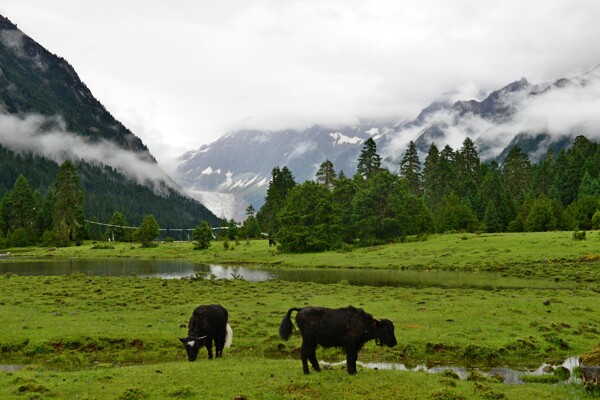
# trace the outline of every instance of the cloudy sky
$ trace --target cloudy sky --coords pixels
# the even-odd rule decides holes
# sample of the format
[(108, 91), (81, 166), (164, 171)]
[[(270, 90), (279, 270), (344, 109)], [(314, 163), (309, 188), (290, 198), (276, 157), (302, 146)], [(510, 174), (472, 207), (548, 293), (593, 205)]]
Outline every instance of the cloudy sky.
[(272, 129), (299, 128), (314, 124), (351, 124), (361, 118), (413, 119), (424, 106), (446, 92), (456, 92), (456, 99), (482, 98), (483, 94), (525, 76), (530, 82), (539, 83), (587, 71), (600, 63), (600, 0), (553, 0), (537, 1), (507, 0), (382, 0), (378, 1), (342, 0), (114, 0), (92, 1), (70, 0), (1, 0), (0, 13), (50, 51), (68, 60), (98, 99), (142, 140), (167, 170), (172, 169), (174, 157), (213, 141), (228, 131), (244, 128)]

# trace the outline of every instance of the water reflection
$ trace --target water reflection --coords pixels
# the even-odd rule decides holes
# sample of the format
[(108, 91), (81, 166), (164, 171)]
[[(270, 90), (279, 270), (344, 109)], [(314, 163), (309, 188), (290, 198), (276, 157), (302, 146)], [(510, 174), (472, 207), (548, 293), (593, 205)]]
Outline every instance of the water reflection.
[(25, 262), (8, 262), (0, 263), (0, 273), (13, 273), (18, 275), (35, 276), (47, 276), (68, 275), (76, 273), (99, 276), (128, 276), (133, 275), (164, 278), (168, 279), (192, 276), (197, 272), (193, 264), (186, 262), (155, 260), (123, 259), (94, 259), (92, 260), (37, 260)]
[(299, 282), (311, 282), (329, 284), (343, 282), (353, 285), (388, 286), (396, 286), (422, 288), (427, 287), (495, 289), (496, 288), (566, 288), (573, 283), (539, 279), (523, 279), (492, 273), (478, 272), (389, 270), (357, 269), (285, 269), (258, 267), (195, 264), (182, 261), (164, 260), (113, 259), (98, 259), (94, 260), (63, 260), (19, 262), (0, 262), (0, 275), (8, 272), (20, 275), (67, 275), (78, 273), (95, 276), (126, 276), (153, 277), (165, 279), (176, 279), (194, 277), (202, 277), (208, 279), (242, 279), (248, 281), (260, 281), (277, 280)]
[[(521, 369), (514, 369), (506, 367), (497, 367), (489, 370), (475, 369), (468, 369), (464, 367), (450, 366), (444, 366), (428, 367), (424, 365), (419, 365), (413, 368), (407, 368), (404, 364), (386, 363), (367, 363), (357, 362), (357, 364), (369, 369), (393, 370), (408, 371), (423, 371), (429, 373), (441, 373), (450, 370), (457, 374), (459, 378), (465, 380), (472, 371), (476, 371), (485, 376), (492, 377), (500, 376), (505, 384), (521, 384), (525, 382), (520, 378), (525, 375), (536, 376), (540, 376), (548, 373), (561, 366), (569, 370), (570, 374), (569, 382), (578, 382), (580, 379), (573, 374), (575, 367), (579, 367), (579, 357), (568, 357), (561, 365), (552, 365), (544, 363), (535, 370)], [(340, 366), (345, 366), (345, 361), (335, 363), (331, 363), (320, 361), (321, 365), (333, 367)]]

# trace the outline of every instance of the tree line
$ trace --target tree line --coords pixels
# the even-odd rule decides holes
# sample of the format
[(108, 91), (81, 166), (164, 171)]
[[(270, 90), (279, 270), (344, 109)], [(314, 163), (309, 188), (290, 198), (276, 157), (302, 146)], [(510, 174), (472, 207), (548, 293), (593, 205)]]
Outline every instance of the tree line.
[(569, 149), (562, 149), (556, 156), (551, 150), (537, 163), (532, 163), (526, 152), (516, 145), (509, 150), (503, 162), (482, 162), (474, 142), (467, 137), (458, 150), (447, 145), (441, 150), (432, 142), (422, 163), (415, 143), (411, 141), (399, 163), (397, 175), (384, 168), (373, 139), (366, 139), (358, 159), (356, 175), (347, 178), (341, 170), (338, 174), (329, 159), (322, 163), (313, 180), (298, 184), (287, 167), (274, 167), (263, 207), (255, 215), (262, 230), (277, 242), (283, 252), (301, 252), (330, 250), (349, 245), (369, 245), (423, 236), (429, 233), (458, 232), (510, 232), (600, 229), (600, 145), (578, 135)]
[(60, 167), (57, 173), (53, 184), (43, 199), (37, 191), (32, 190), (27, 179), (21, 174), (16, 180), (13, 187), (4, 195), (0, 204), (0, 247), (8, 246), (19, 247), (37, 244), (41, 242), (48, 245), (66, 246), (72, 241), (86, 237), (83, 208), (84, 195), (77, 172), (71, 161), (65, 161)]
[(27, 179), (23, 174), (19, 175), (12, 188), (5, 193), (0, 203), (0, 247), (22, 247), (41, 244), (48, 246), (68, 246), (73, 242), (88, 239), (120, 241), (135, 241), (149, 247), (159, 234), (159, 226), (153, 215), (146, 215), (140, 225), (133, 229), (129, 227), (124, 215), (115, 210), (105, 230), (100, 224), (93, 224), (95, 217), (86, 220), (84, 209), (85, 193), (80, 181), (80, 177), (71, 161), (67, 160), (59, 168), (53, 183), (49, 187), (45, 196), (41, 197), (40, 192), (31, 188)]
[[(600, 145), (578, 135), (569, 149), (563, 149), (556, 155), (550, 150), (538, 163), (532, 163), (527, 154), (518, 146), (512, 146), (503, 162), (481, 162), (474, 142), (467, 137), (457, 151), (446, 145), (441, 151), (432, 143), (422, 163), (415, 144), (411, 140), (398, 166), (398, 174), (384, 168), (373, 139), (366, 139), (357, 161), (357, 173), (349, 178), (341, 171), (337, 173), (332, 162), (327, 160), (322, 163), (313, 180), (298, 184), (287, 166), (273, 168), (264, 204), (257, 213), (251, 205), (246, 210), (247, 217), (242, 224), (222, 219), (217, 237), (225, 241), (269, 237), (284, 252), (323, 251), (357, 245), (363, 246), (424, 237), (430, 233), (459, 232), (513, 232), (563, 230), (583, 231), (600, 228)], [(114, 211), (106, 227), (86, 221), (99, 221), (95, 215), (86, 220), (83, 206), (85, 195), (77, 171), (69, 160), (60, 166), (53, 183), (43, 198), (39, 192), (31, 189), (24, 175), (20, 175), (11, 189), (6, 191), (0, 203), (0, 247), (14, 247), (38, 244), (63, 246), (81, 239), (136, 241), (149, 246), (158, 235), (159, 226), (152, 214), (144, 216), (139, 227), (132, 229), (122, 212)], [(187, 236), (196, 249), (208, 248), (214, 237), (211, 224), (199, 215), (200, 222)]]
[[(88, 220), (105, 223), (110, 219), (116, 209), (126, 213), (129, 221), (136, 226), (140, 225), (146, 215), (154, 215), (157, 221), (165, 228), (195, 227), (199, 219), (204, 219), (214, 226), (218, 226), (220, 220), (199, 202), (165, 185), (159, 186), (162, 194), (158, 194), (149, 187), (136, 183), (112, 167), (104, 165), (93, 165), (82, 160), (73, 161), (85, 194), (84, 199), (84, 212)], [(44, 198), (53, 184), (60, 165), (53, 161), (28, 152), (14, 152), (0, 145), (0, 200), (9, 192), (20, 175), (24, 176), (37, 197)], [(187, 232), (170, 231), (165, 234), (179, 240), (188, 238)], [(99, 240), (100, 226), (90, 225), (91, 238)]]
[[(138, 226), (133, 226), (121, 211), (114, 211), (107, 223), (102, 222), (95, 216), (87, 217), (84, 208), (87, 192), (73, 163), (68, 160), (59, 166), (53, 181), (48, 174), (44, 175), (50, 183), (43, 197), (39, 190), (33, 190), (24, 174), (20, 174), (11, 189), (5, 189), (0, 204), (0, 248), (11, 247), (22, 247), (34, 245), (55, 246), (68, 246), (73, 243), (87, 239), (117, 242), (139, 242), (144, 247), (154, 246), (161, 229), (153, 214), (145, 215)], [(174, 240), (174, 236), (180, 235), (177, 239), (191, 240), (195, 249), (207, 249), (215, 237), (213, 229), (202, 213), (196, 219), (198, 223), (194, 229), (162, 229), (166, 240)], [(225, 240), (238, 240), (242, 236), (253, 238), (261, 237), (261, 232), (254, 216), (254, 209), (250, 205), (247, 210), (249, 215), (242, 227), (234, 221), (220, 220), (220, 229), (217, 237)], [(189, 212), (196, 210), (192, 208)]]

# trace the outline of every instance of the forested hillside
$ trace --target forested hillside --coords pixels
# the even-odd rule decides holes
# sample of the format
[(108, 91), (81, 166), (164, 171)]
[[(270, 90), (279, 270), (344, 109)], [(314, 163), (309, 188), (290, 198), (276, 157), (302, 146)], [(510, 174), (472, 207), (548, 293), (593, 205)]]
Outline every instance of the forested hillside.
[(78, 134), (93, 141), (107, 139), (116, 143), (123, 148), (145, 153), (148, 158), (152, 158), (142, 141), (112, 116), (79, 78), (75, 70), (66, 60), (51, 53), (22, 32), (8, 19), (0, 15), (0, 108), (4, 113), (25, 115), (31, 113), (38, 113), (49, 117), (59, 115), (65, 121), (67, 130)]
[[(78, 224), (82, 225), (72, 239), (105, 239), (106, 226), (84, 222), (88, 220), (104, 224), (110, 222), (116, 211), (125, 218), (126, 226), (139, 226), (146, 216), (153, 215), (161, 229), (171, 229), (161, 233), (161, 237), (173, 237), (177, 239), (187, 239), (188, 232), (179, 230), (194, 228), (202, 219), (216, 227), (220, 221), (201, 204), (165, 185), (161, 188), (164, 194), (158, 196), (148, 187), (135, 184), (110, 167), (101, 167), (78, 161), (74, 166), (82, 189), (82, 207), (78, 215)], [(55, 181), (61, 167), (53, 161), (30, 154), (16, 154), (0, 146), (0, 238), (8, 238), (7, 245), (30, 245), (39, 243), (40, 238), (44, 244), (53, 244), (47, 239), (42, 238), (43, 233), (52, 231), (54, 222), (50, 211), (60, 199), (56, 193)], [(28, 225), (28, 231), (25, 239), (17, 231), (17, 236), (13, 237), (18, 229)], [(13, 182), (9, 187), (4, 182)]]
[[(102, 222), (108, 222), (115, 211), (122, 213), (132, 225), (140, 225), (145, 215), (153, 214), (162, 228), (194, 228), (202, 218), (212, 225), (218, 225), (219, 220), (201, 204), (165, 185), (161, 189), (165, 192), (159, 196), (148, 187), (136, 184), (112, 168), (96, 166), (81, 161), (74, 164), (81, 181), (81, 185), (85, 193), (84, 212), (87, 217)], [(52, 186), (60, 166), (55, 162), (32, 154), (16, 154), (0, 145), (0, 200), (8, 193), (21, 173), (27, 179), (31, 187), (42, 199)]]

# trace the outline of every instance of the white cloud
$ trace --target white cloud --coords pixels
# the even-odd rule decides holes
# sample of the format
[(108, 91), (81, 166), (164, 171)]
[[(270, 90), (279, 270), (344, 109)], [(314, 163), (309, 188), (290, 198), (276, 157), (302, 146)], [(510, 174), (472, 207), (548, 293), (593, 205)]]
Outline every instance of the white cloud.
[[(388, 146), (381, 150), (383, 155), (394, 160), (401, 158), (410, 141), (416, 141), (426, 128), (435, 125), (441, 127), (445, 134), (434, 141), (440, 149), (447, 144), (456, 150), (460, 148), (465, 138), (469, 137), (475, 141), (481, 138), (491, 147), (480, 152), (480, 158), (487, 159), (497, 156), (510, 142), (515, 136), (521, 133), (537, 134), (544, 133), (552, 137), (583, 134), (590, 139), (600, 140), (600, 80), (600, 67), (584, 75), (572, 78), (570, 82), (561, 87), (556, 87), (551, 83), (534, 86), (524, 91), (508, 93), (500, 97), (500, 101), (514, 108), (514, 113), (507, 118), (499, 121), (486, 119), (477, 114), (469, 113), (459, 117), (457, 111), (448, 107), (432, 114), (421, 124), (403, 129), (396, 133)], [(530, 95), (530, 90), (540, 91), (535, 95)]]
[(152, 185), (161, 181), (172, 185), (171, 180), (157, 164), (146, 160), (147, 153), (138, 154), (120, 148), (112, 142), (102, 140), (93, 143), (81, 137), (66, 131), (64, 121), (59, 117), (50, 118), (37, 114), (21, 117), (10, 115), (0, 115), (0, 144), (18, 153), (31, 152), (55, 161), (60, 164), (68, 159), (75, 160), (82, 159), (92, 164), (111, 166), (137, 183), (151, 186), (156, 190), (160, 190), (160, 185)]
[(140, 136), (160, 162), (169, 170), (176, 155), (217, 139), (227, 131), (243, 128), (271, 129), (302, 128), (315, 124), (350, 125), (362, 118), (385, 118), (413, 119), (422, 108), (444, 93), (480, 98), (482, 94), (525, 76), (531, 81), (543, 81), (599, 64), (600, 2), (587, 0), (549, 0), (542, 3), (513, 0), (486, 2), (471, 0), (423, 0), (366, 2), (361, 0), (274, 0), (252, 1), (236, 0), (210, 1), (108, 0), (83, 4), (75, 0), (3, 0), (0, 11), (46, 48), (68, 60), (103, 104), (122, 122)]

